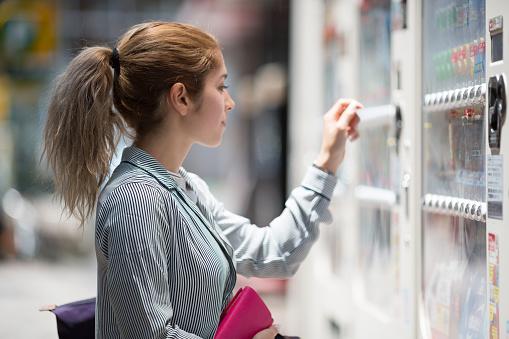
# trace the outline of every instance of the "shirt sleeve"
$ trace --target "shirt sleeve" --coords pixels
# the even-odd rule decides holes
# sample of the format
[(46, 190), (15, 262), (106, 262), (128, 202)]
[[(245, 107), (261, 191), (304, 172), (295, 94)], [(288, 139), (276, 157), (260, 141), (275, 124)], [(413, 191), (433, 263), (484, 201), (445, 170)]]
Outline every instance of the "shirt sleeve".
[(283, 212), (266, 226), (262, 227), (252, 224), (249, 219), (235, 214), (225, 209), (223, 204), (215, 199), (204, 182), (196, 176), (202, 194), (217, 223), (217, 226), (233, 247), (238, 273), (248, 277), (252, 276), (261, 277), (273, 277), (282, 278), (291, 276), (295, 273), (319, 235), (319, 223), (330, 223), (332, 219), (328, 207), (338, 178), (315, 167), (310, 167), (307, 172), (300, 186), (294, 189), (286, 202)]
[(169, 298), (167, 257), (167, 250), (162, 234), (162, 229), (167, 221), (164, 203), (161, 195), (156, 188), (142, 184), (128, 184), (119, 187), (112, 192), (113, 200), (117, 201), (108, 217), (107, 226), (109, 228), (107, 286), (116, 322), (123, 338), (129, 339), (158, 338), (199, 338), (198, 336), (185, 332), (172, 322), (173, 309)]

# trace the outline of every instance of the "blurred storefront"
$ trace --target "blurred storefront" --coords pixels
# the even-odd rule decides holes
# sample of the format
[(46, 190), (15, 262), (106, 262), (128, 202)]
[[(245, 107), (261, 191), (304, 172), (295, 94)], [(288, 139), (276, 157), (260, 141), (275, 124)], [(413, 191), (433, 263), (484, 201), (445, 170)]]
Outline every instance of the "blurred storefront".
[[(76, 219), (67, 215), (53, 193), (50, 170), (42, 157), (42, 132), (46, 117), (47, 100), (55, 78), (83, 47), (96, 45), (115, 46), (116, 39), (132, 25), (152, 20), (181, 21), (194, 24), (212, 33), (220, 41), (229, 73), (228, 82), (238, 108), (229, 115), (228, 128), (221, 147), (216, 149), (193, 148), (184, 165), (186, 169), (203, 177), (215, 195), (232, 211), (249, 217), (253, 223), (264, 226), (281, 212), (286, 198), (286, 165), (287, 85), (289, 0), (260, 1), (202, 0), (198, 1), (136, 0), (72, 0), (68, 1), (48, 0), (8, 0), (0, 2), (0, 275), (8, 275), (12, 278), (0, 286), (0, 299), (15, 312), (7, 318), (21, 320), (22, 309), (35, 328), (29, 333), (31, 337), (47, 338), (55, 334), (53, 320), (46, 316), (43, 322), (36, 310), (41, 303), (53, 302), (60, 303), (89, 296), (95, 289), (94, 266), (93, 219), (81, 230)], [(19, 322), (8, 323), (0, 319), (0, 338), (17, 337)], [(277, 282), (262, 284), (251, 281), (262, 292), (281, 292), (284, 284)], [(122, 140), (111, 168), (118, 164), (122, 149), (132, 141)], [(30, 285), (37, 278), (44, 287), (36, 296)], [(282, 298), (273, 300), (275, 315), (282, 306)], [(64, 277), (68, 277), (72, 286), (66, 285)], [(6, 319), (7, 311), (3, 310), (0, 317)], [(17, 298), (7, 298), (14, 292)]]
[[(3, 1), (0, 7), (0, 198), (10, 191), (3, 205), (3, 228), (14, 228), (20, 213), (4, 210), (10, 205), (8, 197), (17, 196), (35, 209), (34, 235), (40, 237), (78, 234), (75, 241), (82, 239), (78, 232), (65, 232), (57, 225), (67, 218), (56, 212), (61, 208), (52, 195), (51, 174), (41, 156), (42, 133), (47, 102), (54, 78), (83, 47), (100, 44), (113, 47), (117, 38), (133, 24), (151, 20), (182, 21), (194, 24), (207, 30), (218, 38), (222, 46), (229, 73), (229, 80), (238, 109), (231, 114), (228, 129), (222, 147), (215, 149), (194, 148), (184, 165), (187, 169), (204, 177), (210, 185), (212, 190), (232, 211), (246, 215), (256, 224), (265, 225), (282, 211), (286, 193), (286, 89), (286, 70), (288, 58), (288, 18), (289, 4), (288, 0), (268, 1), (112, 1)], [(122, 148), (131, 140), (123, 140), (111, 167), (117, 166)], [(15, 245), (3, 249), (4, 254), (17, 255)], [(68, 226), (77, 223), (72, 218), (64, 222)], [(43, 221), (43, 216), (56, 219)], [(28, 256), (37, 254), (35, 249)]]

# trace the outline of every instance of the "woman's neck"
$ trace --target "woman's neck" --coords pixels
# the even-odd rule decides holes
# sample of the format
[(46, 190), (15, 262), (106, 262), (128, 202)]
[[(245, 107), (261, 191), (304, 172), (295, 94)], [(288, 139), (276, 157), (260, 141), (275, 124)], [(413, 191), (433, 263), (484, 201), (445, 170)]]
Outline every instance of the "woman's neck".
[(168, 131), (165, 133), (153, 133), (145, 136), (135, 141), (134, 145), (139, 148), (147, 152), (157, 160), (168, 170), (177, 174), (191, 148), (193, 142), (177, 131)]

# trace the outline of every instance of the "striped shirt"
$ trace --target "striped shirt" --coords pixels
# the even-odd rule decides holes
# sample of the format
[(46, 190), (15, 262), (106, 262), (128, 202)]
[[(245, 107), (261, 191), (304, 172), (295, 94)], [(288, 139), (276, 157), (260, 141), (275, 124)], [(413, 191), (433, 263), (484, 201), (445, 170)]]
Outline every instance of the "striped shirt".
[(124, 149), (121, 162), (99, 196), (96, 223), (96, 253), (98, 265), (98, 288), (96, 316), (96, 339), (137, 338), (213, 338), (223, 309), (230, 299), (237, 273), (247, 276), (288, 278), (295, 272), (319, 234), (318, 223), (331, 221), (328, 207), (337, 178), (311, 166), (301, 185), (294, 189), (286, 202), (284, 211), (266, 227), (254, 226), (248, 219), (230, 212), (213, 197), (203, 179), (180, 168), (179, 173), (196, 197), (192, 200), (163, 166), (149, 154), (134, 146)]

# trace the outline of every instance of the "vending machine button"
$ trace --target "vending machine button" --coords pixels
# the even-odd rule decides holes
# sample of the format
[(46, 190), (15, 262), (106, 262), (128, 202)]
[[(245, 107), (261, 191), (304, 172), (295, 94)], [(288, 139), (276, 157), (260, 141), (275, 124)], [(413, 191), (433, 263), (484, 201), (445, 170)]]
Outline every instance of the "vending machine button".
[(482, 100), (482, 87), (483, 86), (479, 85), (475, 87), (475, 95), (476, 99), (480, 100), (481, 98)]
[(430, 99), (430, 104), (432, 105), (436, 105), (436, 94), (431, 94)]
[(469, 97), (470, 99), (474, 99), (475, 95), (476, 89), (475, 87), (470, 87), (469, 92)]
[(469, 212), (471, 216), (471, 217), (475, 218), (477, 208), (477, 204), (476, 203), (472, 203), (471, 208)]
[(456, 92), (456, 101), (459, 102), (460, 102), (462, 97), (462, 93), (461, 89), (457, 89)]
[(433, 206), (435, 209), (439, 209), (440, 207), (440, 200), (439, 202), (438, 197), (435, 197), (433, 202)]
[(476, 220), (481, 220), (482, 218), (482, 205), (478, 205), (476, 212)]
[(438, 207), (441, 212), (444, 212), (445, 205), (445, 201), (444, 197), (440, 196), (439, 195), (438, 202)]
[(468, 88), (463, 88), (462, 91), (462, 99), (464, 102), (465, 103), (468, 98)]
[(430, 194), (426, 194), (423, 201), (423, 205), (425, 208), (429, 208), (431, 205), (431, 196)]
[(437, 101), (438, 105), (441, 105), (443, 102), (443, 93), (441, 92), (440, 91), (437, 95)]

